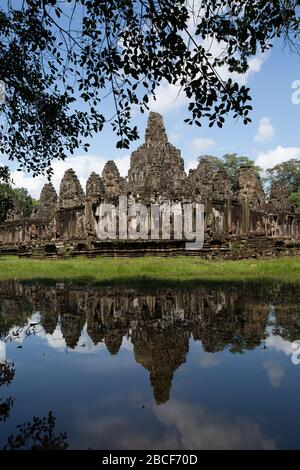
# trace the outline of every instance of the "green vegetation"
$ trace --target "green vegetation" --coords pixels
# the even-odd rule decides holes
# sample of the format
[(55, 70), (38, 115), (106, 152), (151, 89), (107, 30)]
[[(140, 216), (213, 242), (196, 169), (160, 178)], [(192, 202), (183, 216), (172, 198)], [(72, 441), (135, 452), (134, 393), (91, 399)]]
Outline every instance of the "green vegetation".
[(300, 212), (300, 192), (295, 192), (290, 194), (289, 199), (290, 203), (294, 205), (296, 208), (297, 212)]
[[(300, 212), (300, 159), (291, 159), (286, 162), (281, 163), (273, 167), (266, 170), (265, 177), (261, 180), (268, 199), (270, 196), (270, 192), (273, 185), (280, 184), (285, 188), (287, 193), (286, 196), (294, 206), (297, 212)], [(226, 154), (221, 158), (210, 155), (202, 155), (197, 158), (199, 162), (204, 159), (210, 163), (214, 176), (219, 169), (224, 169), (230, 177), (232, 182), (232, 190), (237, 191), (238, 189), (238, 173), (241, 166), (246, 164), (252, 167), (258, 179), (263, 170), (258, 166), (256, 166), (254, 161), (245, 156), (239, 156), (235, 154)]]
[(10, 187), (10, 176), (9, 169), (6, 165), (5, 167), (0, 165), (0, 223), (4, 221), (6, 218), (8, 211), (13, 208), (13, 202), (8, 190)]
[[(118, 148), (129, 148), (130, 142), (139, 138), (137, 128), (132, 121), (133, 112), (149, 110), (149, 100), (155, 98), (162, 82), (179, 85), (178, 90), (188, 101), (185, 121), (190, 124), (222, 127), (229, 116), (239, 117), (245, 125), (251, 121), (251, 90), (236, 77), (249, 71), (250, 59), (260, 52), (264, 53), (281, 39), (299, 54), (299, 1), (277, 0), (267, 2), (260, 0), (209, 0), (198, 2), (190, 0), (114, 0), (110, 1), (88, 0), (72, 1), (52, 0), (20, 1), (2, 0), (0, 6), (1, 33), (0, 38), (0, 69), (5, 88), (6, 101), (1, 104), (0, 153), (17, 162), (19, 167), (37, 174), (47, 171), (52, 175), (51, 163), (57, 159), (62, 159), (79, 148), (87, 149), (95, 134), (111, 125)], [(222, 54), (213, 54), (211, 43), (222, 46)], [(221, 73), (228, 68), (230, 74)]]
[(292, 159), (288, 161), (281, 163), (266, 171), (266, 175), (265, 182), (270, 188), (273, 183), (279, 183), (286, 187), (288, 191), (289, 197), (290, 202), (295, 205), (296, 209), (300, 212), (300, 159)]
[(0, 280), (16, 279), (21, 280), (42, 280), (69, 281), (113, 284), (133, 282), (140, 283), (157, 282), (178, 284), (182, 283), (219, 282), (259, 282), (278, 281), (288, 283), (300, 283), (300, 258), (287, 258), (264, 260), (218, 261), (211, 261), (185, 257), (169, 258), (147, 257), (131, 259), (118, 259), (99, 257), (95, 259), (82, 258), (62, 260), (44, 260), (22, 259), (7, 256), (0, 258)]
[(232, 188), (235, 192), (238, 189), (237, 180), (239, 170), (242, 165), (248, 165), (252, 167), (257, 177), (259, 177), (262, 170), (261, 168), (255, 165), (255, 162), (246, 156), (239, 156), (235, 153), (231, 154), (226, 154), (221, 158), (215, 156), (207, 155), (203, 155), (198, 158), (198, 162), (202, 159), (206, 159), (210, 162), (215, 173), (221, 168), (225, 170), (228, 174), (232, 182)]
[(37, 201), (30, 196), (27, 189), (23, 188), (13, 188), (8, 168), (3, 166), (4, 172), (0, 172), (0, 223), (5, 220), (10, 210), (14, 210), (22, 218), (30, 217), (33, 210), (38, 205), (38, 201)]

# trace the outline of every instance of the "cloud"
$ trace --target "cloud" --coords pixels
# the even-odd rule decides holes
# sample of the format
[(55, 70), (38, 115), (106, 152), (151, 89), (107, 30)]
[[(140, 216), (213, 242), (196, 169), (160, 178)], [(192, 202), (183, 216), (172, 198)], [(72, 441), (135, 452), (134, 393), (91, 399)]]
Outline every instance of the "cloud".
[[(151, 111), (154, 111), (162, 114), (167, 112), (176, 110), (188, 105), (189, 101), (190, 101), (185, 94), (180, 85), (171, 84), (164, 80), (155, 92), (156, 99), (152, 96), (149, 97), (149, 107)], [(233, 73), (229, 72), (228, 67), (224, 66), (217, 68), (217, 72), (221, 76), (222, 80), (227, 81), (230, 77), (240, 85), (246, 85), (250, 77), (254, 74), (259, 72), (268, 54), (260, 54), (248, 60), (249, 67), (246, 73), (244, 74)], [(217, 56), (221, 54), (223, 50), (222, 46), (216, 42), (215, 46), (209, 48), (211, 53)]]
[(194, 160), (190, 160), (188, 163), (186, 171), (187, 173), (192, 169), (196, 169), (199, 163), (198, 159), (192, 159)]
[(267, 57), (267, 54), (260, 54), (248, 60), (248, 68), (245, 74), (240, 74), (235, 72), (231, 73), (226, 65), (218, 68), (218, 72), (222, 79), (226, 82), (230, 77), (234, 81), (241, 85), (247, 85), (248, 82), (251, 76), (256, 73), (259, 73)]
[(246, 73), (241, 75), (239, 74), (234, 74), (234, 79), (235, 77), (236, 81), (242, 85), (246, 85), (249, 79), (253, 74), (258, 73), (259, 73), (262, 67), (268, 56), (268, 52), (263, 54), (259, 54), (248, 60), (248, 65), (249, 67)]
[(271, 384), (274, 388), (278, 388), (281, 386), (281, 382), (284, 375), (284, 369), (282, 365), (278, 362), (272, 361), (265, 361), (263, 365), (266, 371), (269, 378)]
[(156, 99), (151, 96), (149, 99), (149, 106), (150, 110), (155, 112), (164, 113), (177, 108), (180, 108), (188, 103), (188, 100), (185, 94), (182, 90), (181, 87), (173, 84), (169, 84), (168, 82), (164, 81), (157, 89), (155, 93)]
[[(216, 67), (216, 70), (223, 81), (227, 81), (230, 78), (237, 83), (242, 86), (247, 84), (252, 75), (259, 73), (264, 63), (268, 57), (268, 53), (263, 53), (259, 52), (258, 54), (248, 59), (248, 69), (244, 74), (240, 74), (236, 72), (230, 72), (228, 65), (223, 65), (219, 67)], [(213, 58), (218, 58), (222, 57), (227, 54), (226, 50), (228, 46), (224, 41), (219, 42), (215, 39), (208, 38), (200, 43), (205, 49), (209, 51)]]
[(190, 144), (190, 147), (195, 154), (200, 152), (200, 153), (208, 150), (214, 147), (216, 144), (214, 140), (209, 138), (196, 138), (192, 140)]
[(256, 159), (256, 165), (260, 166), (264, 170), (271, 168), (280, 163), (285, 162), (291, 159), (300, 159), (300, 147), (286, 147), (278, 146), (274, 149), (270, 150), (266, 152), (259, 153)]
[[(149, 99), (149, 106), (151, 111), (163, 113), (186, 106), (190, 101), (182, 90), (180, 85), (170, 84), (164, 80), (156, 90), (156, 100), (151, 96)], [(196, 44), (202, 47), (212, 55), (212, 60), (226, 53), (227, 44), (223, 41), (219, 42), (215, 39), (208, 38), (203, 40), (201, 35), (195, 36), (196, 28), (200, 18), (203, 16), (205, 9), (201, 7), (203, 1), (199, 0), (187, 0), (187, 6), (189, 13), (189, 18), (187, 24), (187, 29), (190, 35), (192, 35)], [(254, 74), (259, 73), (264, 63), (268, 56), (268, 53), (259, 53), (253, 57), (248, 59), (248, 69), (245, 74), (231, 73), (226, 65), (215, 68), (221, 78), (226, 82), (230, 77), (240, 85), (246, 85), (250, 77)], [(182, 37), (186, 43), (190, 41), (189, 35), (183, 32)]]
[(255, 141), (261, 143), (263, 142), (272, 140), (275, 134), (275, 130), (272, 124), (271, 123), (271, 119), (268, 117), (263, 117), (260, 121), (255, 137)]
[[(101, 173), (105, 164), (108, 159), (98, 155), (91, 155), (88, 154), (84, 155), (70, 157), (63, 161), (55, 161), (51, 164), (54, 172), (52, 182), (58, 192), (59, 190), (60, 183), (63, 176), (64, 172), (70, 168), (73, 168), (79, 179), (82, 186), (85, 190), (85, 185), (88, 178), (92, 172)], [(43, 186), (47, 182), (47, 178), (43, 176), (40, 176), (33, 178), (31, 174), (15, 170), (11, 175), (16, 187), (25, 187), (34, 198), (39, 198), (40, 193)], [(120, 172), (121, 176), (126, 176), (130, 165), (130, 156), (125, 156), (114, 160)]]
[(169, 138), (169, 142), (173, 143), (178, 141), (182, 139), (183, 135), (183, 134), (179, 132), (174, 131), (170, 133)]

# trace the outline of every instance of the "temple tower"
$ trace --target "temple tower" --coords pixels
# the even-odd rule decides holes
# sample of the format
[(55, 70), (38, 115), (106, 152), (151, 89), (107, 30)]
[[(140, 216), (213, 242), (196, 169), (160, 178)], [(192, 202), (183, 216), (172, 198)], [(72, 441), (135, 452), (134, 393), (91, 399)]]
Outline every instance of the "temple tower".
[(104, 184), (105, 192), (105, 196), (109, 198), (116, 197), (122, 194), (123, 187), (124, 183), (123, 178), (121, 178), (119, 171), (114, 161), (110, 160), (105, 165), (102, 174), (102, 179)]
[(68, 209), (83, 206), (85, 201), (85, 195), (80, 183), (73, 169), (68, 169), (65, 173), (60, 185), (59, 199), (58, 204), (60, 209)]
[(102, 179), (99, 175), (94, 172), (92, 172), (86, 184), (85, 214), (85, 221), (86, 225), (87, 235), (95, 235), (96, 233), (94, 225), (94, 210), (104, 197), (105, 193), (105, 187)]
[(145, 143), (132, 153), (130, 168), (128, 175), (128, 182), (127, 186), (129, 191), (135, 194), (139, 194), (144, 200), (150, 200), (158, 196), (168, 199), (175, 199), (181, 196), (183, 192), (186, 179), (186, 175), (184, 169), (184, 163), (179, 150), (169, 143), (161, 114), (151, 112), (149, 116), (148, 123), (145, 135)]
[(241, 231), (242, 234), (248, 234), (250, 229), (251, 224), (250, 215), (250, 210), (260, 212), (265, 210), (265, 195), (260, 178), (256, 175), (254, 170), (251, 165), (245, 164), (240, 167), (237, 178), (238, 188), (237, 197), (242, 206), (242, 210)]

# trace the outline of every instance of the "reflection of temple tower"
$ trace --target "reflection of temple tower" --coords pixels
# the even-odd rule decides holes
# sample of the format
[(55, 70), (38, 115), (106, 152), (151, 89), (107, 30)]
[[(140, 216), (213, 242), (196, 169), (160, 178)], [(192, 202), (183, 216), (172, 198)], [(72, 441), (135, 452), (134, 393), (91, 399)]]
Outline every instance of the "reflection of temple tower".
[(111, 353), (109, 354), (115, 355), (119, 352), (120, 346), (121, 348), (123, 338), (123, 334), (122, 330), (113, 330), (107, 334), (106, 335), (104, 341), (108, 351)]
[[(273, 303), (276, 319), (271, 328), (278, 328), (282, 337), (293, 340), (299, 338), (300, 324), (298, 312), (299, 294), (292, 291), (289, 286), (287, 291), (280, 287), (249, 290), (245, 287), (203, 287), (181, 291), (176, 288), (166, 290), (160, 287), (152, 291), (142, 291), (124, 288), (97, 289), (85, 286), (58, 284), (54, 286), (13, 282), (0, 283), (1, 314), (8, 324), (3, 331), (4, 335), (9, 335), (10, 328), (16, 325), (28, 327), (28, 320), (34, 312), (40, 311), (41, 322), (47, 333), (51, 335), (55, 328), (57, 318), (60, 318), (62, 334), (68, 347), (75, 348), (81, 335), (83, 327), (87, 322), (87, 331), (94, 344), (104, 343), (111, 354), (117, 354), (122, 344), (122, 339), (127, 336), (131, 339), (136, 361), (149, 371), (154, 397), (157, 404), (165, 403), (169, 399), (174, 372), (185, 362), (191, 333), (194, 339), (202, 342), (203, 349), (208, 352), (223, 351), (226, 347), (232, 352), (240, 352), (257, 347), (265, 336), (269, 313), (269, 302)], [(0, 342), (0, 362), (5, 359), (5, 346)]]
[(126, 310), (128, 302), (127, 298), (120, 298), (120, 294), (116, 294), (110, 293), (110, 295), (100, 295), (91, 296), (89, 299), (86, 310), (87, 322), (87, 332), (95, 345), (103, 341), (111, 354), (117, 354), (122, 344), (123, 336), (127, 334), (128, 326), (128, 319), (126, 315)]
[(75, 348), (78, 343), (80, 337), (84, 326), (86, 322), (86, 315), (84, 301), (84, 293), (80, 292), (72, 291), (70, 292), (63, 290), (58, 297), (58, 310), (60, 314), (61, 331), (64, 338), (67, 346), (71, 348)]
[[(278, 299), (273, 302), (274, 311), (275, 319), (276, 317), (275, 324), (277, 329), (281, 337), (289, 341), (298, 341), (300, 337), (300, 317), (299, 313), (300, 311), (299, 307), (300, 303), (300, 294), (299, 290), (296, 286), (293, 288), (290, 286), (286, 287), (286, 292), (282, 295), (282, 299)], [(278, 292), (274, 288), (272, 294), (273, 292), (274, 300), (278, 296)]]
[(44, 289), (39, 291), (39, 295), (37, 300), (38, 304), (38, 309), (40, 313), (41, 323), (46, 333), (51, 335), (55, 330), (57, 325), (58, 319), (57, 307), (56, 296), (57, 294), (55, 289), (49, 287), (48, 289)]
[(241, 352), (245, 349), (252, 349), (261, 343), (267, 323), (269, 310), (268, 303), (252, 300), (243, 295), (243, 292), (230, 291), (225, 294), (221, 292), (215, 292), (215, 300), (208, 296), (204, 297), (204, 300), (201, 323), (196, 321), (193, 326), (193, 336), (195, 340), (201, 341), (204, 351), (212, 353), (222, 351), (229, 346), (232, 352)]
[(164, 403), (169, 400), (170, 393), (174, 372), (177, 369), (185, 362), (189, 347), (189, 339), (190, 335), (188, 331), (176, 326), (172, 326), (161, 329), (154, 326), (145, 326), (134, 331), (132, 337), (132, 342), (134, 346), (134, 352), (136, 361), (149, 370), (151, 383), (155, 400), (158, 405)]
[(85, 317), (78, 314), (66, 313), (61, 316), (61, 331), (66, 343), (69, 348), (74, 349), (77, 345), (83, 329), (85, 322)]
[(58, 320), (58, 317), (54, 312), (50, 313), (46, 313), (43, 311), (42, 310), (40, 315), (41, 317), (41, 324), (47, 334), (52, 335), (54, 332), (56, 328)]

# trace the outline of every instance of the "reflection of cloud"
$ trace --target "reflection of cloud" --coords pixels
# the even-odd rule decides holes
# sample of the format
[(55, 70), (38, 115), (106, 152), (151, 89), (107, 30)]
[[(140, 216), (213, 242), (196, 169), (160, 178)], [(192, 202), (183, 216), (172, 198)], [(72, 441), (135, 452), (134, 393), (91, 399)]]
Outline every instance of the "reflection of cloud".
[[(115, 416), (109, 417), (90, 417), (85, 422), (81, 422), (81, 428), (88, 442), (93, 442), (92, 447), (106, 446), (110, 448), (129, 449), (184, 449), (188, 450), (221, 449), (275, 449), (275, 441), (271, 438), (266, 437), (259, 426), (246, 418), (235, 419), (216, 414), (210, 414), (204, 407), (179, 401), (170, 401), (165, 405), (155, 406), (139, 419), (132, 420), (130, 427), (127, 419)], [(163, 424), (162, 434), (158, 436), (158, 429), (160, 429)], [(132, 429), (135, 422), (136, 429)], [(157, 422), (152, 422), (155, 417)]]
[[(35, 335), (46, 341), (50, 347), (59, 351), (64, 351), (67, 347), (65, 339), (61, 330), (60, 322), (57, 324), (55, 329), (52, 334), (46, 333), (43, 327), (39, 324), (41, 320), (40, 314), (37, 312), (28, 318), (26, 325), (20, 328), (14, 327), (11, 328), (8, 334), (10, 336), (18, 343), (23, 343), (29, 328), (31, 324), (36, 324), (34, 331)], [(80, 337), (76, 346), (72, 351), (79, 353), (94, 353), (102, 349), (106, 349), (106, 345), (102, 342), (95, 345), (87, 332), (87, 325), (85, 325), (82, 330)], [(124, 349), (129, 351), (133, 351), (133, 346), (129, 338), (124, 338), (120, 349)], [(1, 360), (1, 341), (0, 343), (0, 362)], [(18, 336), (14, 336), (17, 331)]]
[(201, 355), (198, 357), (197, 357), (196, 361), (199, 366), (205, 368), (209, 368), (218, 366), (221, 362), (220, 358), (214, 353), (210, 353), (202, 351), (201, 350)]
[(133, 351), (133, 345), (131, 341), (131, 340), (126, 337), (124, 337), (122, 343), (121, 348), (119, 349), (124, 349), (129, 351)]
[(279, 352), (282, 352), (287, 355), (291, 355), (294, 351), (292, 347), (292, 342), (283, 339), (279, 336), (275, 335), (271, 335), (266, 338), (265, 342), (267, 347), (274, 349)]
[(265, 361), (263, 365), (267, 372), (271, 385), (275, 388), (276, 388), (280, 387), (282, 378), (283, 378), (284, 374), (284, 369), (282, 365), (278, 362), (272, 361)]
[[(11, 338), (16, 342), (22, 344), (29, 333), (33, 331), (31, 327), (31, 325), (36, 324), (40, 321), (40, 316), (39, 312), (37, 312), (27, 319), (27, 323), (24, 326), (20, 327), (17, 325), (11, 327), (7, 334), (7, 337)], [(34, 327), (34, 328), (35, 333), (39, 333), (37, 332), (41, 329), (43, 329), (38, 325)]]
[[(81, 333), (80, 337), (76, 346), (72, 351), (79, 353), (92, 353), (97, 351), (102, 348), (102, 349), (106, 347), (102, 342), (95, 346), (89, 335), (88, 336), (86, 325), (85, 325)], [(67, 347), (66, 342), (61, 330), (60, 324), (57, 324), (55, 331), (51, 334), (45, 334), (44, 337), (47, 341), (49, 345), (53, 348), (60, 350), (65, 350)]]
[(177, 442), (179, 447), (185, 449), (275, 449), (275, 444), (273, 439), (267, 438), (263, 435), (259, 426), (245, 418), (235, 420), (231, 418), (218, 415), (209, 414), (206, 409), (200, 406), (196, 406), (186, 403), (173, 401), (168, 403), (165, 407), (156, 408), (155, 411), (159, 419), (167, 428), (167, 434), (176, 435)]

